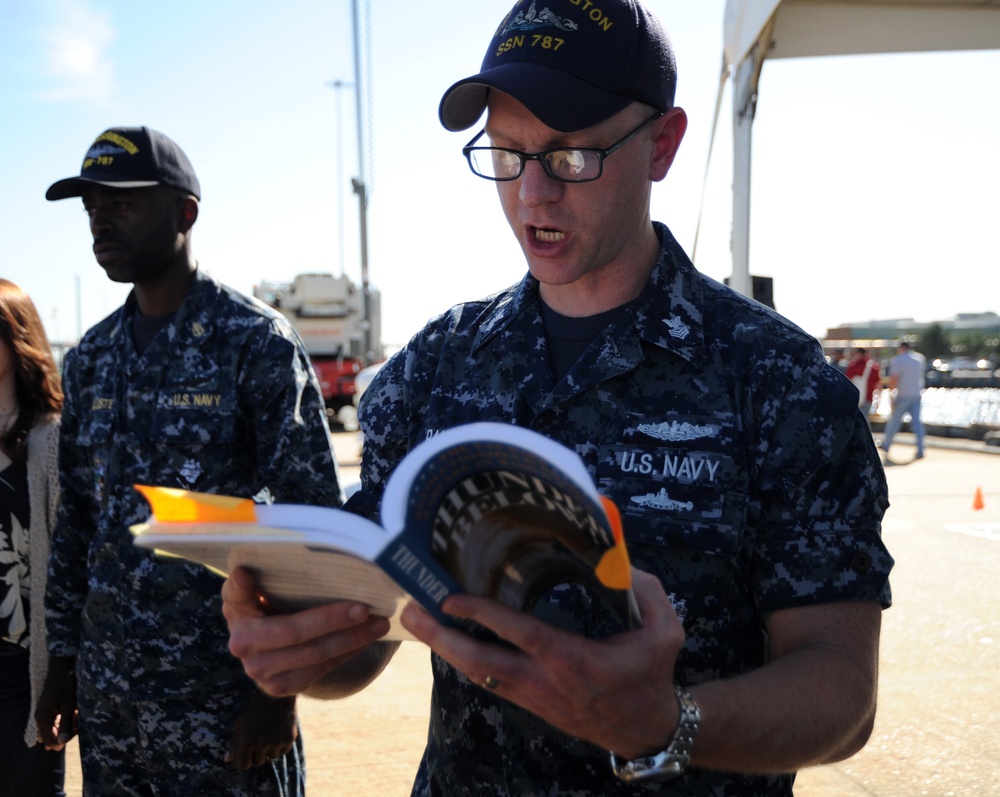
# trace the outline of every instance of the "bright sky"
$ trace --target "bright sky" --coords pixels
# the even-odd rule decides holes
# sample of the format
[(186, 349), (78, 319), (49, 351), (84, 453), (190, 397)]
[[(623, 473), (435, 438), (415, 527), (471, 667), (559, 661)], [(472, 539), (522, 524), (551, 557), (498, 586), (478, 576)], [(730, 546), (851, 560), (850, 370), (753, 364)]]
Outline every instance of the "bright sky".
[[(281, 4), (228, 0), (139, 3), (120, 0), (8, 0), (0, 5), (0, 175), (0, 222), (7, 253), (1, 273), (31, 293), (54, 340), (72, 340), (122, 303), (128, 288), (110, 283), (93, 259), (85, 216), (78, 201), (45, 202), (44, 191), (54, 180), (76, 174), (89, 143), (108, 126), (147, 124), (174, 138), (188, 153), (202, 182), (203, 202), (193, 241), (200, 264), (222, 281), (248, 293), (261, 280), (286, 280), (303, 271), (342, 271), (360, 281), (358, 206), (350, 181), (359, 174), (351, 0), (292, 0)], [(751, 273), (773, 277), (777, 309), (816, 336), (841, 323), (881, 318), (946, 319), (960, 312), (1000, 311), (1000, 257), (996, 239), (1000, 209), (1000, 105), (996, 101), (1000, 51), (768, 61), (764, 67), (754, 135)], [(465, 299), (479, 298), (518, 280), (526, 268), (498, 207), (494, 186), (471, 175), (459, 150), (473, 133), (447, 133), (436, 120), (439, 97), (451, 83), (474, 72), (510, 0), (372, 0), (369, 65), (362, 61), (370, 283), (382, 293), (383, 338), (401, 344), (430, 317)], [(722, 59), (724, 0), (648, 0), (669, 27), (679, 62), (678, 102), (690, 115), (688, 134), (668, 178), (653, 190), (653, 217), (666, 223), (689, 252), (694, 240)], [(731, 274), (731, 91), (727, 89), (714, 148), (696, 264), (719, 281)]]

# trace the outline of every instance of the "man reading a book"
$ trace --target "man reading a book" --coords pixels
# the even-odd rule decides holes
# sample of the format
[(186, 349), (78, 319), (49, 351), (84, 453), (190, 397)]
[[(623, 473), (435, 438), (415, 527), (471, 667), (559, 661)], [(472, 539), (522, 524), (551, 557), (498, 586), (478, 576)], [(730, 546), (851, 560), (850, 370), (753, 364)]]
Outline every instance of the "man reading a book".
[[(463, 151), (474, 177), (495, 182), (502, 210), (525, 256), (528, 272), (521, 282), (485, 300), (466, 303), (434, 319), (382, 368), (365, 394), (359, 417), (366, 439), (362, 469), (363, 492), (374, 502), (393, 467), (419, 442), (457, 424), (486, 420), (529, 427), (577, 451), (599, 489), (621, 512), (643, 626), (597, 639), (559, 628), (482, 596), (452, 596), (443, 608), (490, 629), (502, 643), (480, 640), (408, 606), (403, 625), (433, 649), (434, 689), (427, 746), (414, 782), (413, 795), (790, 795), (796, 769), (849, 758), (865, 744), (874, 724), (881, 611), (890, 605), (888, 576), (893, 561), (880, 540), (881, 518), (888, 504), (885, 478), (854, 388), (827, 364), (818, 343), (775, 312), (699, 274), (665, 225), (650, 219), (650, 189), (666, 177), (686, 130), (686, 113), (674, 104), (676, 70), (672, 48), (660, 22), (640, 0), (517, 2), (495, 31), (480, 72), (449, 87), (440, 105), (440, 120), (449, 131), (474, 130)], [(267, 617), (259, 610), (248, 573), (239, 570), (223, 588), (232, 648), (258, 682), (273, 694), (349, 694), (373, 677), (393, 649), (375, 644), (386, 624), (351, 601), (284, 617)]]

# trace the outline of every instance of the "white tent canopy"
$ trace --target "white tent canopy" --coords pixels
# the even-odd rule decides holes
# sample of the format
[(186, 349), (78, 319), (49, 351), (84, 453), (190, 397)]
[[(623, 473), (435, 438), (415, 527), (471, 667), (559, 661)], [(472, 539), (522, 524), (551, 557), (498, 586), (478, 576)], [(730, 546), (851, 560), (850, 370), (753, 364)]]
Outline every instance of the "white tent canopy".
[(734, 118), (733, 229), (732, 234), (733, 270), (730, 286), (746, 295), (752, 295), (749, 261), (751, 131), (761, 69), (765, 59), (852, 54), (987, 49), (1000, 49), (1000, 0), (729, 0), (725, 8), (723, 69), (719, 98), (728, 79), (733, 78)]

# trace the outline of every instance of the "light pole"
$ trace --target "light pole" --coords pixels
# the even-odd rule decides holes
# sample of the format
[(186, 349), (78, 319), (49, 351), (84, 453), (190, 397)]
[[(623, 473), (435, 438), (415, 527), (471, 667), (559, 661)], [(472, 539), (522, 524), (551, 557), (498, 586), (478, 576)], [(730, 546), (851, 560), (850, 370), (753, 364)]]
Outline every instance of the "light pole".
[(337, 138), (336, 142), (337, 172), (336, 176), (337, 194), (339, 256), (340, 275), (344, 277), (345, 271), (343, 190), (343, 142), (342, 119), (342, 105), (341, 88), (352, 88), (354, 84), (337, 79), (326, 84), (334, 88), (336, 95), (336, 116)]
[(358, 165), (358, 177), (351, 180), (353, 190), (359, 200), (362, 301), (361, 312), (364, 335), (362, 359), (369, 366), (374, 360), (371, 317), (371, 300), (368, 271), (367, 211), (368, 191), (364, 177), (364, 164), (363, 139), (364, 129), (360, 85), (360, 64), (359, 27), (357, 0), (352, 0), (352, 8), (355, 80), (354, 84), (338, 79), (325, 84), (335, 88), (337, 105), (337, 170), (340, 258), (341, 277), (344, 275), (344, 247), (342, 194), (340, 190), (342, 178), (342, 139), (341, 88), (355, 88), (357, 129)]
[(363, 358), (366, 366), (372, 364), (374, 357), (372, 342), (371, 313), (371, 300), (368, 275), (367, 226), (367, 190), (364, 182), (358, 179), (352, 179), (352, 186), (359, 199), (360, 213), (361, 258), (362, 280), (362, 324), (364, 335), (364, 349)]
[[(374, 357), (371, 326), (371, 305), (368, 270), (367, 213), (367, 204), (368, 194), (364, 179), (363, 126), (363, 112), (360, 90), (355, 90), (356, 108), (358, 159), (359, 178), (352, 179), (353, 189), (359, 199), (361, 247), (362, 308), (363, 315), (364, 345), (363, 359), (366, 366), (372, 364)], [(352, 0), (352, 18), (353, 24), (355, 81), (356, 85), (360, 85), (361, 75), (361, 60), (359, 38), (359, 20), (357, 0)]]

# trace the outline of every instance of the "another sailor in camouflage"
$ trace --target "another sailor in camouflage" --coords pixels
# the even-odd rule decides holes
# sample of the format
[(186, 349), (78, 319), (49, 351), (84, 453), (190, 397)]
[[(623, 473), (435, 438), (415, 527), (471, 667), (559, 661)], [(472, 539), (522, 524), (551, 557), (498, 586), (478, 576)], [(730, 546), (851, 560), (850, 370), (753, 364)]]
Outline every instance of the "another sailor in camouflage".
[(187, 761), (223, 760), (228, 745), (234, 708), (255, 688), (228, 649), (228, 630), (221, 614), (220, 577), (197, 565), (160, 557), (133, 545), (129, 527), (148, 519), (150, 508), (132, 485), (140, 483), (247, 497), (263, 494), (276, 501), (338, 506), (342, 497), (322, 397), (301, 341), (283, 316), (225, 287), (198, 270), (183, 305), (141, 354), (137, 351), (129, 331), (136, 308), (133, 295), (123, 307), (90, 330), (65, 360), (64, 385), (66, 395), (61, 442), (62, 503), (52, 548), (47, 606), (50, 652), (57, 656), (77, 656), (77, 671), (83, 687), (125, 703), (182, 700), (187, 709), (219, 698), (227, 711), (228, 731), (220, 737), (208, 731), (191, 748)]
[[(228, 797), (302, 797), (305, 793), (305, 771), (303, 742), (300, 734), (290, 753), (239, 774), (230, 765), (208, 767), (204, 764), (223, 755), (236, 718), (249, 695), (247, 685), (233, 685), (214, 695), (198, 696), (198, 711), (185, 698), (135, 702), (107, 695), (84, 681), (79, 688), (78, 705), (86, 721), (80, 725), (81, 765), (91, 781), (114, 785), (113, 795), (150, 795), (146, 772), (138, 772), (132, 761), (136, 740), (124, 734), (122, 717), (128, 717), (128, 727), (138, 726), (140, 736), (139, 743), (147, 755), (146, 769), (153, 767), (163, 772), (163, 781), (172, 784), (171, 795), (224, 795)], [(101, 756), (88, 755), (94, 744), (101, 746)], [(83, 743), (89, 736), (93, 743)]]

